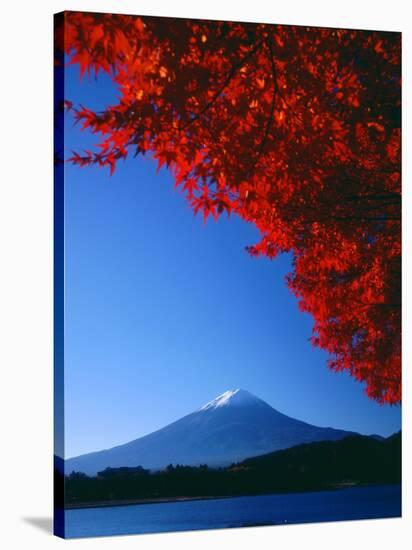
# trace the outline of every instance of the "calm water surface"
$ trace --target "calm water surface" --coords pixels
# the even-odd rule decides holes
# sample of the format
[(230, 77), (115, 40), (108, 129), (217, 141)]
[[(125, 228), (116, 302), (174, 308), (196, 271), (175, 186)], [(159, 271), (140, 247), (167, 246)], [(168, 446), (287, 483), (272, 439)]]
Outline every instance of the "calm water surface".
[(66, 537), (84, 537), (178, 531), (189, 530), (226, 528), (257, 525), (270, 525), (394, 517), (401, 516), (401, 489), (399, 485), (388, 485), (309, 493), (283, 494), (208, 500), (81, 509), (66, 511)]

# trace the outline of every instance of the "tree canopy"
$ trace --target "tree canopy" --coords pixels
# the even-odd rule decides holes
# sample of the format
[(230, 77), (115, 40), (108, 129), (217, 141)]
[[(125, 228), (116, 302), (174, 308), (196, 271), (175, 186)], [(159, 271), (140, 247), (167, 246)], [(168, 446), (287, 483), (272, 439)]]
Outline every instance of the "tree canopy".
[(311, 313), (314, 319), (312, 343), (330, 353), (329, 366), (335, 370), (346, 370), (365, 386), (368, 396), (382, 403), (398, 403), (401, 399), (401, 224), (400, 117), (401, 100), (400, 37), (398, 33), (71, 12), (65, 12), (64, 23), (56, 29), (57, 47), (68, 56), (69, 62), (79, 64), (81, 74), (108, 73), (120, 92), (120, 100), (100, 113), (65, 101), (77, 121), (99, 137), (95, 150), (74, 153), (70, 161), (80, 166), (96, 165), (109, 167), (111, 174), (119, 160), (131, 155), (149, 154), (173, 173), (176, 187), (184, 193), (194, 212), (217, 219), (222, 213), (235, 214), (256, 226), (261, 234), (260, 242), (246, 247), (251, 255), (273, 257), (282, 252), (293, 253), (293, 270), (286, 282), (298, 299), (301, 310)]

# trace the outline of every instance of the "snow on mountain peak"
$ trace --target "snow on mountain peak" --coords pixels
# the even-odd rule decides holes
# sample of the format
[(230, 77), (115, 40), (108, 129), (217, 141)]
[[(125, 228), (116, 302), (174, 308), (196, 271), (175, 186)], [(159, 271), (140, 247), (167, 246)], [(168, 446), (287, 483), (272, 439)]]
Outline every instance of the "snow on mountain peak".
[(199, 410), (202, 411), (214, 409), (231, 405), (242, 405), (258, 401), (260, 400), (247, 391), (239, 388), (235, 389), (229, 390), (220, 395), (200, 408)]

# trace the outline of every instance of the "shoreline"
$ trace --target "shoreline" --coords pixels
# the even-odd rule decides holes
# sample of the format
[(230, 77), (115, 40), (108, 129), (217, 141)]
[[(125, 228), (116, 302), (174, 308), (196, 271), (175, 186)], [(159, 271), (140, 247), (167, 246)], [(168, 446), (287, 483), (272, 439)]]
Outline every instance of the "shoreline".
[(384, 485), (400, 485), (396, 483), (371, 483), (367, 484), (363, 483), (346, 482), (333, 485), (328, 487), (314, 488), (310, 490), (302, 491), (295, 490), (270, 493), (261, 493), (238, 495), (196, 496), (187, 496), (165, 497), (142, 499), (129, 499), (109, 500), (94, 502), (69, 503), (64, 505), (64, 510), (95, 508), (124, 506), (184, 502), (204, 500), (216, 500), (247, 497), (262, 496), (274, 494), (284, 494), (305, 493), (342, 490), (361, 487), (368, 487)]
[(223, 496), (197, 496), (165, 497), (142, 499), (124, 499), (112, 501), (88, 502), (65, 504), (64, 509), (65, 510), (92, 508), (111, 507), (135, 505), (154, 504), (169, 503), (204, 500), (216, 500), (248, 496), (257, 496), (255, 495), (227, 495)]

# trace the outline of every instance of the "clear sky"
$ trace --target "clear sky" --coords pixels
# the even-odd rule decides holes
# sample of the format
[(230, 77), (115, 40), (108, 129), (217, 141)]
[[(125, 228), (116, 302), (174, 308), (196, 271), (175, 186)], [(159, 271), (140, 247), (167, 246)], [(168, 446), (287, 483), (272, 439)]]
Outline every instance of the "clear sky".
[[(401, 412), (399, 407), (380, 406), (367, 398), (361, 385), (344, 373), (335, 374), (326, 367), (327, 355), (310, 344), (312, 317), (298, 311), (297, 301), (285, 286), (284, 278), (290, 269), (290, 257), (285, 255), (274, 260), (252, 259), (243, 247), (258, 241), (257, 229), (235, 217), (222, 216), (217, 223), (210, 219), (205, 225), (200, 216), (195, 217), (182, 195), (173, 190), (172, 176), (165, 169), (156, 174), (156, 164), (148, 158), (131, 158), (119, 165), (112, 178), (107, 169), (66, 166), (65, 185), (66, 245), (65, 330), (66, 344), (65, 383), (66, 457), (111, 447), (147, 434), (191, 412), (228, 389), (241, 387), (255, 394), (283, 413), (317, 425), (387, 435), (400, 429)], [(100, 109), (114, 100), (116, 94), (107, 76), (80, 80), (77, 67), (68, 67), (65, 97), (87, 107)], [(67, 117), (66, 144), (68, 152), (89, 146), (97, 140), (73, 124)]]

